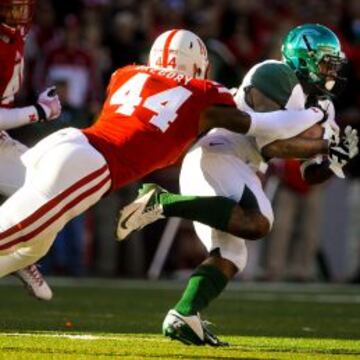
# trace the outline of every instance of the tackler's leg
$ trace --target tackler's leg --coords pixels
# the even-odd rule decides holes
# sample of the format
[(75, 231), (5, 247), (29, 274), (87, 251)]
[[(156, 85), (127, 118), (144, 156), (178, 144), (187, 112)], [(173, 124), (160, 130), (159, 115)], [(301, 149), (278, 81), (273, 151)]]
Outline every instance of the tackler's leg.
[(56, 235), (69, 220), (83, 212), (98, 201), (109, 189), (111, 184), (110, 175), (107, 165), (102, 155), (93, 148), (79, 130), (73, 129), (67, 129), (56, 133), (42, 141), (27, 153), (25, 161), (27, 169), (26, 181), (24, 185), (0, 207), (0, 275), (3, 276), (30, 264), (39, 259), (48, 251)]
[[(1, 132), (0, 137), (0, 194), (6, 197), (10, 196), (24, 185), (26, 168), (21, 160), (21, 156), (29, 149), (26, 146), (8, 136), (6, 132)], [(38, 299), (43, 300), (50, 300), (52, 297), (52, 291), (36, 265), (31, 262), (31, 258), (13, 261), (11, 254), (8, 259), (2, 258), (3, 268), (6, 269), (13, 264), (18, 262), (24, 264), (24, 267), (12, 274), (20, 279), (29, 293)], [(17, 257), (22, 257), (18, 254), (13, 254)]]

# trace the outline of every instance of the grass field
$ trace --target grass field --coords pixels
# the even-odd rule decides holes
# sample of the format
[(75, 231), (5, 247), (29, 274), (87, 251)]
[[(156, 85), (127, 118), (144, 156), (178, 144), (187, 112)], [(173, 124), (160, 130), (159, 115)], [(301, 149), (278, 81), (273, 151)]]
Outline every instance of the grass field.
[(183, 285), (175, 282), (142, 282), (89, 280), (69, 282), (54, 281), (55, 299), (49, 303), (39, 302), (25, 295), (22, 288), (12, 283), (2, 282), (0, 286), (1, 299), (0, 314), (0, 359), (190, 359), (360, 359), (360, 287), (332, 286), (279, 286), (235, 284), (207, 311), (206, 317), (217, 325), (216, 332), (232, 344), (227, 348), (219, 348), (187, 346), (166, 339), (160, 333), (162, 320), (169, 307), (176, 301)]

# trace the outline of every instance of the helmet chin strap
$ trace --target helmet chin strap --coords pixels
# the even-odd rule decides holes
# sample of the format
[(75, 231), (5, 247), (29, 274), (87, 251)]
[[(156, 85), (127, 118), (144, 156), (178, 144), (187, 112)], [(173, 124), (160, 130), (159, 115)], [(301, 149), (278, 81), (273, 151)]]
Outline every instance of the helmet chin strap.
[(322, 96), (328, 96), (333, 98), (339, 95), (344, 89), (347, 81), (345, 77), (335, 76), (333, 80), (324, 81), (323, 83), (316, 82), (312, 83), (308, 81), (310, 80), (300, 72), (296, 70), (296, 74), (304, 90), (307, 95)]
[(193, 70), (193, 78), (197, 78), (204, 79), (206, 78), (206, 71), (205, 74), (203, 74), (203, 70), (195, 64), (194, 63)]
[(311, 95), (316, 96), (329, 96), (333, 97), (334, 95), (329, 91), (318, 83), (314, 82), (312, 84), (309, 80), (309, 77), (304, 75), (300, 72), (296, 71), (297, 78), (299, 79), (300, 83), (303, 88), (305, 93), (309, 96)]
[(193, 66), (193, 78), (199, 78), (201, 75), (201, 69), (198, 67), (197, 66), (195, 63)]

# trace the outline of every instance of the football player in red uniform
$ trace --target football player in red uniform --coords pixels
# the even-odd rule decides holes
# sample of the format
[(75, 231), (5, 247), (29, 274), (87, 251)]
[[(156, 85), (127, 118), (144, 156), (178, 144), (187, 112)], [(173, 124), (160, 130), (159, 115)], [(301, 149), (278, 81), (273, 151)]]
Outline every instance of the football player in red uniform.
[(108, 87), (108, 93), (99, 118), (93, 126), (84, 130), (70, 128), (61, 130), (45, 138), (22, 156), (27, 172), (25, 184), (0, 207), (0, 277), (8, 274), (35, 262), (47, 253), (56, 235), (68, 221), (86, 210), (108, 193), (136, 180), (153, 171), (175, 163), (200, 134), (214, 127), (222, 127), (237, 132), (252, 134), (262, 134), (271, 131), (282, 134), (284, 119), (290, 117), (291, 126), (287, 136), (294, 136), (323, 119), (324, 114), (316, 109), (247, 114), (237, 109), (229, 91), (219, 84), (206, 80), (208, 60), (206, 47), (200, 38), (187, 30), (170, 30), (159, 36), (151, 49), (148, 66), (129, 66), (119, 69), (113, 74)]
[[(10, 129), (39, 121), (46, 121), (54, 119), (59, 116), (61, 109), (58, 97), (53, 94), (53, 89), (48, 89), (39, 96), (37, 103), (26, 107), (18, 108), (13, 105), (15, 95), (18, 91), (22, 83), (24, 62), (24, 46), (26, 34), (30, 26), (36, 0), (2, 0), (0, 4), (0, 127), (0, 195), (9, 196), (22, 186), (25, 180), (25, 167), (19, 157), (27, 150), (26, 146), (11, 138), (4, 130)], [(51, 290), (46, 283), (35, 265), (30, 264), (22, 269), (17, 269), (16, 275), (23, 281), (31, 293), (40, 299), (49, 300), (52, 296)]]

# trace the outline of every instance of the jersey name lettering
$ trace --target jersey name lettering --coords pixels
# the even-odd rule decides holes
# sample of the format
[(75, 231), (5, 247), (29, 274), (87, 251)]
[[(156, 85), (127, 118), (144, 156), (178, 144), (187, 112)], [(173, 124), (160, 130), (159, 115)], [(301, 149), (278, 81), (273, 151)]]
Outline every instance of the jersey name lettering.
[(148, 73), (152, 74), (156, 74), (160, 76), (164, 76), (165, 78), (172, 79), (178, 82), (183, 82), (185, 86), (186, 85), (194, 78), (192, 77), (187, 75), (181, 74), (175, 71), (172, 71), (167, 69), (163, 69), (151, 68), (147, 66), (141, 65), (136, 67), (138, 68), (137, 69), (142, 71), (146, 71)]

